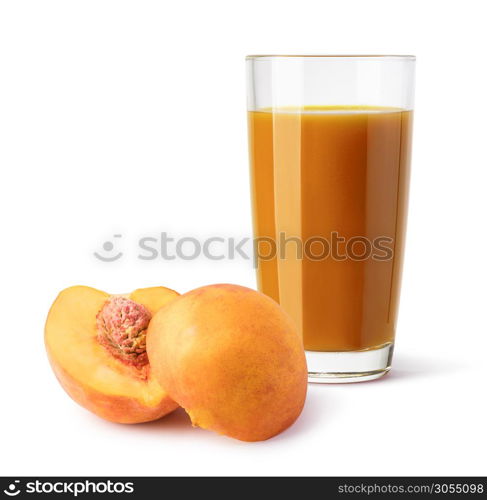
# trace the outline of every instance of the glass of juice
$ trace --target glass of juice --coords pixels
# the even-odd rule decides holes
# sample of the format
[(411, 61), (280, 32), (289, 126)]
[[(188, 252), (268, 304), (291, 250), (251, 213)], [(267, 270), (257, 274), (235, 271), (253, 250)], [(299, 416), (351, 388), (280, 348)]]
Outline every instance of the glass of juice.
[(380, 55), (354, 56), (300, 56), (259, 55), (247, 57), (248, 92), (248, 112), (255, 254), (259, 289), (277, 301), (294, 320), (303, 339), (311, 382), (355, 382), (375, 379), (390, 371), (396, 329), (405, 239), (410, 169), (415, 57), (411, 56)]

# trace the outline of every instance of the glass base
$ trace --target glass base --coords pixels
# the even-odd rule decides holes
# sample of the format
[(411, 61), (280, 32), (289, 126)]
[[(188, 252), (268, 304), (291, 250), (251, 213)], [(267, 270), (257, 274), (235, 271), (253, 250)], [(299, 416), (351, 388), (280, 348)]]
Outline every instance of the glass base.
[(327, 352), (306, 351), (306, 355), (308, 366), (308, 381), (311, 383), (345, 383), (369, 381), (379, 378), (385, 374), (390, 370), (394, 344), (390, 343), (373, 348), (359, 351)]

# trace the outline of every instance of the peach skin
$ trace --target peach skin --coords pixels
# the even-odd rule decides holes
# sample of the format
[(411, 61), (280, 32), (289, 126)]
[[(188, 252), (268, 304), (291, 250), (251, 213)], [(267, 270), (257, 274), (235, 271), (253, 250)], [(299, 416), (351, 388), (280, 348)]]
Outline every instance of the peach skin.
[(152, 373), (173, 399), (188, 412), (194, 425), (244, 441), (258, 441), (268, 439), (285, 430), (298, 418), (304, 405), (307, 388), (307, 368), (302, 342), (292, 321), (276, 302), (262, 293), (237, 285), (222, 284), (202, 287), (180, 296), (158, 311), (151, 320), (147, 336), (147, 349)]

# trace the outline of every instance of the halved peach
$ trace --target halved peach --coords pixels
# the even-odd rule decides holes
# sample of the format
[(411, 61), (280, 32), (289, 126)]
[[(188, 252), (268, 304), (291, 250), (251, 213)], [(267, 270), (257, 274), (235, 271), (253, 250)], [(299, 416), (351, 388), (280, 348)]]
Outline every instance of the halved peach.
[(52, 305), (45, 325), (45, 344), (52, 368), (63, 388), (80, 405), (107, 420), (120, 423), (138, 423), (157, 419), (175, 410), (178, 406), (168, 395), (152, 375), (145, 351), (145, 333), (151, 317), (159, 309), (178, 296), (177, 292), (164, 287), (139, 289), (127, 295), (112, 296), (102, 291), (84, 286), (75, 286), (63, 290)]

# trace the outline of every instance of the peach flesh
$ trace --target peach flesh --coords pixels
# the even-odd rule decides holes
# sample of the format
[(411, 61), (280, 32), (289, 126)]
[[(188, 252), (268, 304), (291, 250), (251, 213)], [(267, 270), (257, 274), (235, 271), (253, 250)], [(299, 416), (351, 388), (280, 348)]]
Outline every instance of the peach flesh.
[[(52, 305), (46, 322), (45, 333), (45, 344), (51, 366), (62, 387), (77, 403), (104, 419), (119, 423), (138, 423), (157, 419), (176, 409), (178, 405), (171, 399), (152, 375), (148, 363), (141, 368), (120, 360), (98, 341), (99, 334), (96, 323), (96, 317), (112, 297), (106, 293), (86, 286), (76, 286), (63, 290)], [(154, 314), (158, 309), (178, 296), (177, 292), (162, 287), (135, 290), (127, 298), (146, 308), (150, 315)]]

